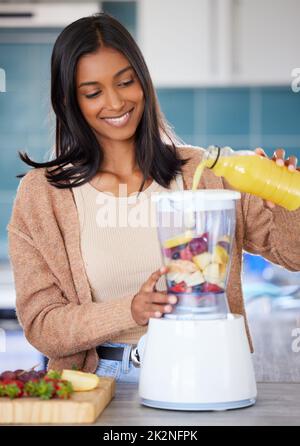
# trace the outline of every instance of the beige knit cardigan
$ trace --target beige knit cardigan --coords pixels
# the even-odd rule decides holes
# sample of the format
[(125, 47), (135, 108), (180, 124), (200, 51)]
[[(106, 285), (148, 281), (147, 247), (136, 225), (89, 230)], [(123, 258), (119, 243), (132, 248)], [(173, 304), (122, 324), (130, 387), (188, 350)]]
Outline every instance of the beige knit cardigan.
[[(80, 226), (72, 189), (59, 189), (49, 184), (45, 176), (45, 168), (32, 169), (20, 181), (14, 203), (11, 217), (7, 228), (8, 232), (9, 254), (15, 282), (17, 316), (28, 340), (34, 347), (50, 358), (48, 367), (58, 370), (75, 366), (84, 371), (95, 372), (99, 359), (95, 347), (113, 337), (138, 326), (132, 317), (131, 308), (132, 294), (105, 302), (93, 302), (91, 292), (80, 249)], [(244, 315), (251, 352), (253, 349), (244, 307), (241, 280), (243, 250), (263, 256), (267, 259), (292, 271), (300, 271), (300, 210), (289, 212), (278, 206), (271, 210), (265, 207), (263, 202), (260, 198), (247, 194), (242, 194), (242, 199), (238, 201), (236, 212), (237, 219), (231, 266), (228, 283), (227, 294), (231, 312)], [(182, 158), (192, 158), (182, 169), (184, 189), (191, 189), (194, 171), (202, 157), (203, 149), (191, 146), (178, 147), (178, 152)], [(222, 189), (231, 187), (221, 178), (216, 177), (211, 170), (205, 169), (199, 188)], [(140, 335), (144, 334), (147, 327), (140, 327)]]

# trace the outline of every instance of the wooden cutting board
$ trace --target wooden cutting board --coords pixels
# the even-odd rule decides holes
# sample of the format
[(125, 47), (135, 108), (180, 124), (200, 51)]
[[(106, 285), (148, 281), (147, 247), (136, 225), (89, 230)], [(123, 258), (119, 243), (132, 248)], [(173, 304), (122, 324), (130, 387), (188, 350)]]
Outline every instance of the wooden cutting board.
[(82, 424), (87, 423), (93, 423), (115, 395), (115, 379), (108, 377), (99, 377), (100, 381), (99, 385), (96, 389), (85, 392), (74, 392), (68, 400), (53, 399), (44, 401), (38, 398), (32, 398), (26, 397), (12, 400), (2, 397), (0, 399), (0, 424), (55, 424), (78, 423)]

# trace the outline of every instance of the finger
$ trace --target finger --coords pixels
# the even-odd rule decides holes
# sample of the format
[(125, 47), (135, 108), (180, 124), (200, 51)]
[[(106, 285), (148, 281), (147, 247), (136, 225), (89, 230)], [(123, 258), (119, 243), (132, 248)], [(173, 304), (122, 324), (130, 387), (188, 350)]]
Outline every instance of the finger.
[(150, 300), (154, 303), (159, 303), (163, 304), (163, 303), (167, 304), (168, 303), (175, 304), (177, 301), (177, 299), (175, 295), (171, 295), (169, 296), (166, 294), (162, 294), (157, 292), (155, 293), (151, 293)]
[(153, 311), (147, 310), (143, 315), (143, 319), (146, 321), (145, 324), (149, 322), (149, 318), (160, 318), (163, 314), (162, 312), (158, 310), (157, 311)]
[(164, 266), (163, 265), (160, 269), (151, 274), (151, 275), (148, 279), (144, 284), (142, 288), (142, 291), (146, 292), (150, 292), (154, 291), (155, 286), (156, 282), (160, 279), (161, 276), (167, 272), (167, 268)]
[(163, 314), (161, 312), (157, 311), (155, 312), (151, 312), (147, 313), (149, 318), (161, 318)]
[(165, 305), (161, 304), (151, 304), (147, 309), (147, 311), (149, 311), (153, 313), (157, 312), (164, 313), (169, 313), (173, 310), (173, 306), (169, 304)]
[(254, 152), (259, 155), (266, 157), (267, 157), (267, 155), (262, 148), (256, 148)]
[(290, 157), (286, 159), (285, 164), (289, 169), (290, 170), (296, 170), (297, 162), (297, 157), (295, 156), (290, 156)]
[(276, 161), (276, 164), (280, 166), (284, 166), (284, 164), (285, 150), (281, 148), (277, 149), (276, 149), (271, 160)]
[(273, 209), (275, 206), (276, 205), (272, 202), (265, 200), (264, 202), (267, 207), (271, 209)]

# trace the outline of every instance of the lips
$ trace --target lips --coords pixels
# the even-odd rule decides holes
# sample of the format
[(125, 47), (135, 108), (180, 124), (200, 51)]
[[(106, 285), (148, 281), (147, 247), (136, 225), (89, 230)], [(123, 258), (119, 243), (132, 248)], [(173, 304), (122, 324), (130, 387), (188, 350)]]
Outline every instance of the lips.
[(130, 119), (133, 109), (132, 109), (120, 117), (118, 118), (101, 118), (109, 125), (115, 127), (122, 127), (126, 125)]

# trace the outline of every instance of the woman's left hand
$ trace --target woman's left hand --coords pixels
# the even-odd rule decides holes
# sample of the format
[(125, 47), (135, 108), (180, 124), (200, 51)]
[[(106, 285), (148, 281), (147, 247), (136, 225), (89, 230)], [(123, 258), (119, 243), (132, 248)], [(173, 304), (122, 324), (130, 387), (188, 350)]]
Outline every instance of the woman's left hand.
[[(297, 159), (295, 156), (291, 156), (286, 159), (287, 160), (284, 159), (285, 155), (285, 150), (280, 148), (280, 149), (275, 150), (275, 151), (271, 159), (272, 161), (276, 162), (277, 165), (282, 166), (286, 166), (290, 171), (300, 170), (299, 168), (296, 168), (297, 164)], [(262, 156), (267, 157), (267, 155), (262, 148), (257, 148), (256, 150), (255, 148), (255, 153)], [(264, 200), (265, 205), (270, 209), (272, 209), (277, 205), (270, 201)]]

